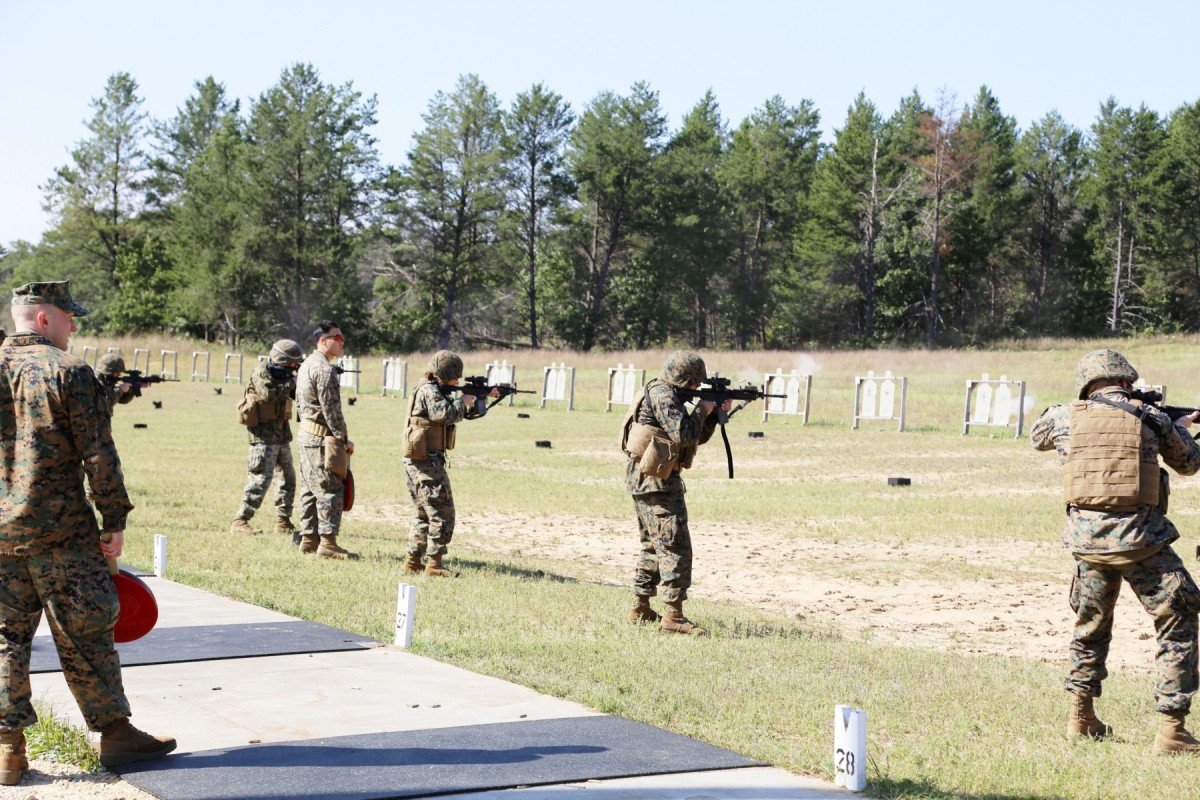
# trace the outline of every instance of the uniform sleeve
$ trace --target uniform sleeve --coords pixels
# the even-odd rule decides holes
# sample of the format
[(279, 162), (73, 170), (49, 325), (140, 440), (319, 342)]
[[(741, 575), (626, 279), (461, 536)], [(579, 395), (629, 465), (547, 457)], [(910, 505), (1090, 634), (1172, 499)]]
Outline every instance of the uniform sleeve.
[(1192, 475), (1200, 471), (1200, 444), (1181, 426), (1171, 422), (1168, 416), (1157, 411), (1156, 416), (1160, 416), (1164, 434), (1160, 441), (1160, 455), (1165, 463), (1180, 475)]
[(1057, 405), (1049, 408), (1040, 416), (1031, 428), (1030, 439), (1034, 448), (1041, 451), (1057, 449), (1061, 458), (1065, 459), (1069, 454), (1067, 448), (1069, 428), (1069, 406), (1063, 405)]
[(426, 383), (420, 387), (420, 394), (413, 414), (423, 416), (433, 423), (448, 424), (454, 424), (465, 418), (468, 409), (462, 398), (461, 393), (452, 399), (443, 394), (436, 384)]
[[(664, 385), (651, 386), (649, 393), (649, 401), (652, 413), (659, 425), (672, 441), (682, 447), (699, 444), (711, 437), (716, 423), (715, 414), (707, 415), (713, 418), (710, 426), (699, 405), (689, 414), (672, 388)], [(703, 435), (707, 427), (707, 436)]]
[(111, 422), (103, 387), (90, 370), (73, 370), (65, 373), (65, 383), (72, 435), (76, 452), (80, 454), (86, 476), (92, 491), (94, 505), (102, 517), (104, 530), (124, 530), (128, 513), (133, 507), (126, 492), (120, 460), (111, 432)]
[(257, 396), (266, 400), (273, 399), (272, 385), (268, 378), (260, 369), (256, 368), (252, 373), (250, 381), (250, 390)]
[(342, 411), (340, 395), (340, 387), (337, 374), (330, 370), (316, 381), (316, 394), (326, 425), (331, 435), (348, 442), (348, 433), (345, 420)]

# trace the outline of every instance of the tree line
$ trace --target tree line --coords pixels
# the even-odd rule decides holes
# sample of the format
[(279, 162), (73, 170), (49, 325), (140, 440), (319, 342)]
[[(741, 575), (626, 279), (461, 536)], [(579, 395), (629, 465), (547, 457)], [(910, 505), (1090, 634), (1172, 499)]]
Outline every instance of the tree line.
[(360, 349), (403, 351), (448, 347), (644, 348), (671, 345), (726, 349), (899, 346), (968, 346), (1027, 336), (1092, 336), (1200, 330), (1200, 101), (1165, 114), (1104, 100), (1087, 132), (1052, 111), (1022, 132), (985, 85), (964, 107), (944, 93), (928, 103), (915, 90), (886, 118), (863, 93), (853, 99), (831, 142), (821, 142), (820, 115), (811, 102), (772, 97), (734, 127), (723, 118), (715, 95), (707, 92), (672, 131), (654, 90), (640, 82), (624, 93), (602, 91), (578, 111), (544, 84), (534, 84), (505, 107), (477, 75), (461, 75), (452, 91), (433, 95), (403, 165), (382, 164), (374, 136), (377, 102), (352, 86), (325, 84), (313, 65), (295, 64), (245, 109), (212, 76), (199, 82), (170, 120), (149, 119), (132, 75), (114, 73), (94, 100), (86, 136), (42, 187), (52, 223), (38, 243), (16, 242), (0, 251), (0, 274), (12, 283), (67, 276), (99, 311), (88, 323), (111, 334), (160, 330), (228, 341), (301, 338), (318, 318), (338, 319)]

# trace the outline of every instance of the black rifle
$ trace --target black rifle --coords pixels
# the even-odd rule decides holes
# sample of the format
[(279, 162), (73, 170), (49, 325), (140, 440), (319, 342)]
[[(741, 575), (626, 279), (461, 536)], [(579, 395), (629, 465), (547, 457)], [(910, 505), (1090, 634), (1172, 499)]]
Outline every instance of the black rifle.
[(1155, 407), (1167, 414), (1170, 419), (1174, 421), (1190, 415), (1200, 409), (1166, 405), (1162, 405), (1163, 395), (1159, 392), (1153, 391), (1131, 390), (1130, 395), (1131, 399), (1138, 400)]
[[(457, 391), (476, 397), (472, 418), (482, 417), (492, 407), (508, 396), (519, 393), (536, 394), (533, 390), (519, 390), (515, 384), (498, 383), (493, 385), (488, 385), (486, 377), (478, 376), (465, 377), (458, 385), (441, 384), (440, 388), (445, 392)], [(489, 396), (493, 390), (498, 392), (498, 396), (488, 403)]]
[(339, 365), (333, 365), (332, 368), (336, 375), (340, 375), (348, 373), (355, 374), (360, 373), (362, 370), (354, 369), (349, 369), (342, 367)]
[(269, 374), (274, 380), (283, 381), (294, 380), (298, 371), (298, 366), (294, 367), (267, 363), (267, 369)]
[[(717, 415), (717, 421), (720, 426), (727, 457), (728, 476), (731, 480), (734, 475), (732, 453), (725, 426), (731, 417), (751, 402), (766, 398), (779, 398), (786, 399), (787, 395), (769, 394), (751, 385), (747, 385), (737, 388), (732, 388), (730, 379), (713, 376), (697, 389), (676, 388), (677, 395), (684, 400), (709, 401), (716, 404), (714, 411)], [(723, 405), (726, 400), (740, 400), (741, 402), (727, 413), (723, 409)]]
[(103, 375), (104, 379), (109, 386), (116, 386), (122, 383), (130, 383), (133, 396), (141, 397), (141, 387), (162, 382), (178, 382), (178, 379), (169, 379), (159, 375), (145, 375), (139, 370), (129, 370), (121, 376)]

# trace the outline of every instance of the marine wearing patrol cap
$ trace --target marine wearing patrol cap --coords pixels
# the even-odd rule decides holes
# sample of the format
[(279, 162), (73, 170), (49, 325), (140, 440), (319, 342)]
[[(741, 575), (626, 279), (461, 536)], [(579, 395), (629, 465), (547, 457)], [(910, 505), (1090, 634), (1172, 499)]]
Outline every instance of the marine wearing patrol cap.
[(13, 297), (10, 305), (53, 305), (77, 316), (84, 316), (89, 315), (90, 311), (74, 301), (70, 293), (69, 280), (61, 281), (33, 282), (13, 289)]

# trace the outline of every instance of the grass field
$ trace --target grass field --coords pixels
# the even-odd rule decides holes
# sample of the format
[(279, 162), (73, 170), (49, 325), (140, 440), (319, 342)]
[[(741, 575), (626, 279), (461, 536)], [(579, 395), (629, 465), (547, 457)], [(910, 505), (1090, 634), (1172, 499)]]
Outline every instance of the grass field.
[[(698, 738), (800, 772), (831, 777), (833, 706), (843, 702), (868, 710), (869, 794), (891, 798), (1192, 798), (1200, 781), (1200, 761), (1153, 759), (1153, 677), (1144, 669), (1114, 669), (1099, 707), (1120, 738), (1104, 743), (1072, 743), (1063, 734), (1067, 704), (1060, 663), (893, 644), (836, 618), (761, 609), (747, 599), (763, 586), (707, 595), (699, 582), (687, 612), (713, 632), (708, 638), (671, 637), (622, 621), (630, 598), (626, 575), (585, 561), (549, 559), (497, 543), (504, 528), (547, 517), (585, 520), (554, 535), (585, 538), (627, 531), (623, 563), (631, 564), (637, 539), (615, 435), (621, 412), (603, 413), (607, 368), (619, 362), (657, 371), (666, 351), (630, 354), (516, 353), (519, 384), (539, 389), (542, 367), (556, 360), (577, 367), (576, 410), (539, 409), (533, 396), (463, 426), (450, 470), (461, 520), (449, 562), (463, 574), (456, 581), (420, 579), (413, 651)], [(737, 477), (727, 481), (719, 437), (703, 451), (688, 479), (692, 525), (718, 525), (746, 548), (767, 532), (796, 552), (835, 545), (863, 553), (921, 545), (969, 555), (971, 548), (1050, 548), (1062, 527), (1057, 462), (1006, 430), (986, 428), (961, 437), (965, 381), (987, 374), (1028, 381), (1031, 414), (1074, 395), (1074, 363), (1097, 342), (1034, 342), (995, 352), (714, 353), (706, 356), (711, 372), (758, 380), (762, 371), (795, 368), (814, 375), (811, 425), (776, 418), (762, 424), (754, 406), (730, 423)], [(409, 509), (400, 462), (405, 399), (379, 396), (380, 358), (367, 358), (358, 403), (345, 409), (355, 451), (356, 507), (344, 520), (342, 543), (364, 556), (355, 563), (301, 557), (279, 537), (237, 538), (227, 532), (244, 483), (245, 433), (234, 420), (237, 386), (185, 381), (148, 387), (143, 398), (118, 409), (113, 425), (136, 509), (130, 519), (126, 561), (149, 568), (153, 533), (169, 535), (169, 578), (293, 615), (390, 641)], [(986, 569), (965, 558), (878, 565), (862, 559), (816, 570), (793, 554), (771, 565), (771, 581), (801, 584), (819, 579), (886, 592), (896, 570), (919, 573), (926, 582), (969, 581), (984, 588), (1035, 580), (1068, 584), (1065, 559)], [(1193, 404), (1200, 398), (1199, 341), (1155, 339), (1119, 345), (1150, 383), (1165, 384), (1172, 404)], [(850, 430), (855, 375), (887, 370), (909, 378), (907, 433), (881, 422)], [(1176, 479), (1171, 514), (1185, 534), (1179, 550), (1191, 566), (1200, 510), (1197, 480)], [(514, 353), (467, 354), (467, 374), (481, 374), (485, 363)], [(894, 474), (912, 477), (912, 489), (898, 494), (885, 483)], [(410, 355), (410, 386), (426, 356)], [(747, 440), (746, 430), (764, 430), (764, 440)], [(269, 527), (269, 508), (255, 520)], [(698, 566), (711, 555), (697, 549)]]

